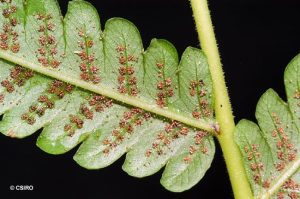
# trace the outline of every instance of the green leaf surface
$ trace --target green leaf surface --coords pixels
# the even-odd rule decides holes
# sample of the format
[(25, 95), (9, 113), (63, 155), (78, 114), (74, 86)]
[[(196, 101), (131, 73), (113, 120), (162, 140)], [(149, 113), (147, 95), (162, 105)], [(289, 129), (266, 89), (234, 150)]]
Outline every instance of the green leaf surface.
[[(210, 168), (213, 157), (215, 150), (214, 142), (212, 137), (206, 137), (198, 148), (202, 152), (198, 152), (191, 155), (190, 154), (191, 147), (195, 147), (188, 144), (182, 146), (178, 151), (177, 155), (170, 159), (166, 166), (161, 179), (161, 183), (166, 189), (175, 191), (176, 192), (180, 192), (183, 190), (188, 190), (200, 180), (204, 176), (206, 169)], [(182, 159), (186, 160), (183, 163)], [(194, 137), (190, 139), (195, 139)]]
[(168, 190), (178, 192), (189, 189), (201, 179), (211, 164), (215, 150), (212, 135), (216, 127), (213, 110), (212, 82), (205, 55), (199, 49), (188, 47), (179, 62), (176, 48), (168, 41), (161, 39), (153, 39), (149, 47), (144, 50), (138, 29), (130, 21), (120, 18), (113, 18), (107, 21), (102, 32), (100, 19), (96, 10), (90, 3), (83, 1), (70, 1), (66, 16), (62, 17), (57, 1), (53, 0), (0, 1), (0, 15), (0, 113), (4, 115), (0, 123), (0, 132), (7, 136), (21, 138), (28, 136), (42, 129), (37, 141), (37, 146), (47, 153), (54, 154), (65, 153), (80, 145), (73, 159), (80, 165), (88, 169), (99, 169), (107, 166), (126, 154), (126, 158), (123, 168), (130, 176), (141, 177), (150, 175), (160, 170), (166, 165), (161, 182)]
[(284, 79), (288, 103), (284, 102), (277, 94), (276, 92), (270, 89), (264, 93), (257, 104), (256, 115), (258, 125), (247, 120), (243, 120), (238, 123), (235, 132), (235, 139), (244, 158), (244, 164), (254, 195), (258, 198), (289, 198), (299, 198), (299, 187), (300, 180), (299, 176), (300, 160), (299, 151), (300, 133), (299, 129), (300, 123), (299, 111), (300, 103), (300, 72), (300, 54), (290, 62), (285, 71)]

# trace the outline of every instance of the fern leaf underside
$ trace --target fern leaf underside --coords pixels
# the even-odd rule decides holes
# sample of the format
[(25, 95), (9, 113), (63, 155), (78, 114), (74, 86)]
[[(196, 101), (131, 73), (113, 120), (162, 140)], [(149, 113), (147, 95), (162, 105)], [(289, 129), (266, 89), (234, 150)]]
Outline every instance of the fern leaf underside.
[(263, 94), (257, 105), (256, 114), (258, 125), (248, 120), (243, 120), (238, 123), (235, 133), (235, 139), (244, 158), (244, 165), (255, 197), (260, 198), (290, 198), (295, 199), (300, 197), (300, 154), (300, 99), (300, 54), (290, 62), (285, 71), (284, 78), (285, 88), (287, 96), (287, 103), (280, 98), (275, 91), (270, 89)]
[[(53, 0), (5, 0), (0, 3), (1, 16), (0, 21), (0, 57), (2, 57), (0, 71), (0, 112), (3, 116), (0, 126), (0, 131), (7, 136), (22, 138), (30, 135), (43, 128), (36, 145), (50, 154), (62, 154), (81, 144), (74, 157), (75, 161), (84, 168), (97, 169), (108, 166), (127, 152), (126, 159), (123, 168), (129, 175), (140, 177), (151, 175), (166, 165), (161, 180), (162, 185), (169, 190), (177, 192), (189, 189), (201, 179), (211, 164), (215, 150), (213, 138), (207, 131), (192, 128), (180, 122), (162, 117), (134, 106), (127, 105), (106, 96), (91, 92), (88, 86), (105, 88), (103, 92), (117, 93), (125, 98), (132, 97), (139, 103), (141, 101), (156, 109), (180, 115), (187, 120), (199, 121), (210, 126), (213, 120), (213, 107), (212, 84), (206, 58), (200, 50), (190, 47), (186, 49), (179, 64), (176, 50), (172, 44), (165, 40), (153, 39), (149, 47), (144, 51), (138, 30), (131, 22), (120, 18), (113, 18), (106, 22), (104, 31), (101, 30), (100, 20), (96, 8), (84, 1), (70, 1), (67, 13), (63, 20), (57, 1)], [(74, 86), (69, 82), (85, 82), (85, 89)], [(39, 73), (32, 71), (29, 66), (34, 66)], [(59, 79), (53, 79), (53, 74)]]

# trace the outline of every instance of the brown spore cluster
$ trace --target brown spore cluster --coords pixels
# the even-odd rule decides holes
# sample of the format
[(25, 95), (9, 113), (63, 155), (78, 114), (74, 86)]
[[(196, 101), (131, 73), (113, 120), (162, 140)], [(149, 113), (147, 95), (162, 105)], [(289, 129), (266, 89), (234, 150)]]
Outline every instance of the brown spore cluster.
[(87, 104), (81, 104), (79, 108), (79, 111), (77, 115), (69, 115), (69, 123), (64, 126), (64, 131), (71, 137), (75, 134), (76, 130), (84, 128), (83, 127), (85, 119), (86, 120), (92, 120), (94, 117), (94, 113), (97, 112), (103, 112), (104, 110), (113, 106), (113, 104), (112, 100), (100, 95), (92, 95), (89, 100)]
[[(296, 91), (295, 92), (293, 98), (297, 100), (298, 102), (297, 101), (297, 106), (300, 107), (300, 91), (298, 90)], [(299, 119), (300, 119), (300, 118), (299, 117)]]
[(162, 62), (157, 62), (156, 65), (158, 71), (158, 75), (157, 75), (159, 80), (157, 83), (156, 87), (157, 89), (156, 104), (160, 107), (166, 107), (168, 104), (168, 98), (174, 96), (174, 89), (172, 84), (172, 80), (170, 77), (166, 77), (164, 70), (165, 64)]
[(111, 152), (110, 151), (117, 147), (119, 145), (123, 143), (125, 139), (128, 139), (134, 132), (135, 128), (144, 124), (144, 122), (149, 120), (152, 118), (151, 114), (142, 110), (138, 108), (131, 108), (131, 109), (125, 112), (124, 113), (122, 118), (120, 119), (118, 127), (112, 130), (110, 137), (103, 140), (102, 144), (106, 147), (103, 151), (104, 154), (107, 155)]
[(19, 35), (16, 31), (15, 28), (19, 23), (16, 17), (17, 7), (13, 5), (11, 0), (1, 0), (0, 2), (7, 5), (5, 7), (2, 11), (2, 14), (5, 19), (4, 23), (3, 24), (2, 29), (0, 33), (0, 48), (3, 50), (9, 50), (14, 53), (18, 53), (20, 49), (20, 44), (18, 40)]
[(272, 132), (272, 138), (273, 136), (275, 143), (276, 141), (277, 155), (278, 161), (275, 165), (277, 171), (281, 171), (284, 170), (287, 165), (291, 162), (295, 160), (297, 155), (297, 151), (291, 141), (286, 132), (280, 119), (278, 115), (274, 112), (271, 115), (276, 127), (275, 128)]
[(265, 165), (262, 163), (261, 154), (259, 150), (259, 146), (256, 144), (250, 144), (252, 145), (248, 145), (244, 146), (244, 151), (247, 156), (247, 159), (249, 163), (250, 170), (251, 170), (253, 174), (252, 177), (255, 183), (265, 188), (269, 188), (270, 184), (270, 180), (268, 179), (263, 179), (263, 175), (262, 174), (265, 168)]
[(198, 153), (207, 154), (208, 152), (208, 147), (204, 145), (203, 140), (204, 139), (209, 135), (209, 133), (205, 131), (197, 131), (194, 137), (194, 143), (190, 145), (189, 149), (189, 153), (184, 157), (183, 161), (188, 164), (189, 163), (191, 162), (193, 158), (192, 157)]
[[(146, 150), (145, 155), (146, 157), (150, 157), (152, 155), (159, 155), (157, 156), (163, 155), (168, 151), (172, 151), (171, 144), (171, 143), (180, 138), (185, 137), (190, 133), (190, 129), (185, 126), (181, 123), (177, 121), (174, 120), (166, 124), (164, 130), (158, 133), (156, 138), (152, 143), (152, 147)], [(203, 131), (199, 131), (195, 134), (194, 139), (194, 143), (190, 145), (188, 153), (189, 154), (185, 156), (183, 160), (185, 163), (189, 163), (192, 159), (192, 155), (197, 153), (196, 152), (200, 150), (203, 153), (207, 153), (208, 151), (207, 147), (203, 146), (202, 147), (202, 142), (203, 138), (207, 135), (207, 133)]]
[[(18, 65), (16, 65), (12, 70), (11, 68), (10, 76), (1, 82), (1, 86), (3, 86), (9, 94), (15, 91), (15, 86), (22, 87), (28, 80), (34, 76), (34, 72), (31, 70), (25, 68)], [(4, 100), (4, 96), (3, 94), (3, 98)]]
[(5, 96), (4, 94), (0, 94), (0, 103), (3, 103)]
[(61, 63), (58, 58), (57, 53), (58, 53), (57, 46), (57, 40), (54, 35), (56, 25), (52, 22), (53, 16), (50, 14), (42, 13), (38, 13), (40, 14), (35, 15), (35, 17), (39, 25), (39, 27), (37, 31), (39, 32), (38, 42), (40, 47), (37, 49), (36, 53), (39, 64), (40, 62), (44, 67), (58, 68)]
[(198, 103), (194, 110), (193, 109), (192, 115), (195, 119), (199, 119), (203, 117), (209, 117), (212, 115), (212, 111), (206, 98), (207, 98), (207, 92), (205, 88), (205, 84), (203, 80), (192, 80), (191, 82), (190, 80), (189, 92), (190, 96), (197, 99)]
[[(276, 144), (277, 152), (276, 150), (277, 158), (278, 162), (274, 164), (275, 167), (278, 172), (284, 171), (285, 168), (289, 166), (289, 164), (296, 160), (297, 154), (297, 150), (294, 145), (291, 141), (287, 134), (283, 124), (277, 113), (273, 112), (272, 111), (271, 116), (275, 124), (275, 128), (272, 132), (272, 136)], [(291, 199), (295, 199), (300, 197), (299, 192), (300, 185), (291, 179), (288, 179), (282, 186), (280, 190), (277, 194), (277, 198), (281, 199), (285, 197), (285, 195), (288, 195)], [(299, 97), (300, 99), (300, 94)]]
[[(264, 172), (267, 172), (265, 166), (262, 162), (262, 155), (259, 149), (259, 144), (250, 144), (244, 146), (244, 151), (248, 160), (250, 169), (253, 173), (252, 177), (255, 183), (265, 189), (270, 188), (272, 181), (278, 177), (278, 173), (283, 172), (289, 167), (292, 162), (296, 160), (297, 156), (297, 150), (286, 132), (286, 129), (283, 127), (290, 128), (285, 124), (283, 123), (277, 113), (271, 112), (270, 114), (274, 124), (275, 128), (271, 132), (272, 142), (275, 142), (276, 152), (275, 150), (277, 159), (275, 160), (274, 167), (277, 171), (268, 178), (264, 177)], [(289, 178), (280, 188), (276, 195), (278, 199), (282, 199), (288, 197), (292, 199), (295, 199), (300, 197), (299, 193), (300, 185), (295, 181)]]
[(36, 121), (36, 117), (42, 117), (45, 113), (47, 110), (52, 109), (55, 107), (55, 102), (58, 100), (62, 99), (67, 94), (72, 92), (73, 88), (73, 86), (69, 84), (62, 82), (58, 80), (54, 80), (50, 83), (49, 87), (46, 92), (41, 95), (38, 97), (37, 102), (30, 106), (27, 112), (23, 114), (22, 113), (21, 119), (23, 120), (30, 125), (33, 125)]
[(118, 55), (118, 60), (119, 64), (117, 82), (118, 80), (118, 85), (117, 90), (118, 88), (119, 93), (126, 94), (133, 96), (137, 96), (138, 92), (137, 83), (137, 78), (135, 75), (136, 70), (135, 72), (134, 63), (135, 65), (138, 61), (138, 57), (137, 59), (134, 55), (128, 55), (127, 52), (126, 46), (122, 44), (119, 44), (115, 49)]
[(95, 63), (95, 55), (91, 51), (94, 44), (93, 40), (82, 30), (79, 30), (78, 35), (80, 39), (81, 40), (77, 41), (79, 49), (81, 50), (77, 52), (75, 52), (79, 57), (81, 61), (79, 67), (81, 72), (80, 77), (82, 80), (96, 84), (100, 82), (99, 69), (99, 68)]
[(289, 198), (294, 199), (298, 199), (300, 197), (299, 193), (300, 189), (300, 185), (296, 181), (292, 179), (288, 179), (281, 187), (281, 188), (277, 194), (277, 198), (280, 199), (284, 199), (286, 194)]

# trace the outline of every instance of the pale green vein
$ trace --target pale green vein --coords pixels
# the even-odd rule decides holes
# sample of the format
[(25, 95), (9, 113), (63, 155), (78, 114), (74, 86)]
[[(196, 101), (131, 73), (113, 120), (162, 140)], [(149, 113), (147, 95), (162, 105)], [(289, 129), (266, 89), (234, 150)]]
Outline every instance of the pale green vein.
[(264, 193), (260, 196), (259, 196), (256, 198), (263, 199), (267, 199), (271, 196), (278, 191), (285, 182), (300, 168), (300, 158), (298, 158), (288, 169), (284, 171), (280, 177), (276, 179), (275, 183), (268, 189), (267, 189), (265, 193)]
[(181, 122), (190, 126), (202, 129), (206, 131), (214, 134), (217, 123), (212, 119), (203, 119), (197, 120), (183, 115), (171, 110), (167, 108), (161, 108), (153, 104), (153, 105), (141, 100), (136, 97), (121, 94), (111, 89), (101, 85), (94, 85), (81, 80), (63, 73), (58, 70), (53, 70), (42, 66), (38, 64), (27, 61), (23, 58), (18, 57), (4, 51), (0, 49), (0, 58), (8, 61), (22, 66), (47, 76), (63, 81), (76, 86), (110, 98), (129, 105), (134, 106), (167, 118)]

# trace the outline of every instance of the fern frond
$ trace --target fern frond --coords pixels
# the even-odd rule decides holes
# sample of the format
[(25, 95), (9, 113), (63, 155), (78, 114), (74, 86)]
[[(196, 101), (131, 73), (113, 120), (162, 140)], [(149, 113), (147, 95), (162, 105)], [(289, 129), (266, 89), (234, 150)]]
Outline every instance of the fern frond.
[(300, 184), (299, 172), (300, 164), (299, 146), (300, 140), (300, 55), (297, 55), (290, 63), (285, 70), (284, 79), (288, 103), (284, 102), (272, 89), (266, 91), (258, 102), (256, 110), (256, 117), (259, 125), (244, 119), (238, 123), (235, 133), (235, 138), (240, 150), (244, 157), (244, 163), (247, 173), (254, 195), (258, 198), (299, 198)]
[(151, 175), (167, 164), (161, 182), (170, 191), (183, 191), (190, 188), (199, 181), (210, 166), (215, 150), (212, 134), (218, 129), (214, 117), (213, 108), (212, 83), (205, 55), (198, 49), (190, 47), (186, 49), (179, 64), (175, 47), (166, 40), (153, 39), (149, 47), (144, 51), (138, 29), (130, 22), (121, 18), (113, 18), (106, 22), (104, 31), (101, 30), (100, 20), (96, 9), (90, 4), (84, 1), (70, 1), (67, 14), (63, 19), (57, 1), (53, 0), (15, 0), (0, 2), (0, 9), (2, 13), (0, 17), (0, 55), (1, 59), (0, 76), (0, 113), (4, 114), (0, 126), (0, 131), (7, 136), (22, 138), (30, 135), (43, 128), (37, 142), (38, 147), (51, 154), (62, 154), (82, 143), (74, 157), (75, 161), (82, 166), (89, 169), (96, 169), (106, 167), (128, 152), (123, 168), (129, 175), (140, 177)]

